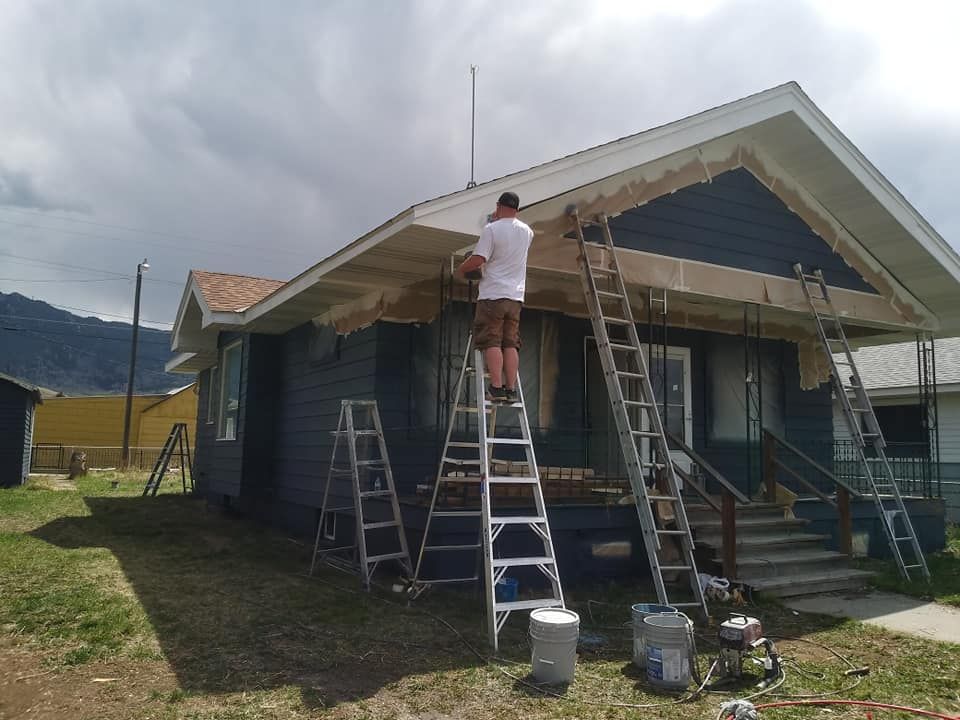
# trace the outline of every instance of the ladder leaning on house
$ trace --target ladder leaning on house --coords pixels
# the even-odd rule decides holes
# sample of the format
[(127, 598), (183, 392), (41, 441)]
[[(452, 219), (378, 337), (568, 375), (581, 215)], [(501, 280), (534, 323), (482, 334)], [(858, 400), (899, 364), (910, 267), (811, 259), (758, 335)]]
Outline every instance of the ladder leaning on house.
[[(795, 264), (794, 269), (812, 313), (820, 341), (829, 361), (834, 388), (871, 489), (876, 510), (901, 575), (907, 580), (911, 579), (910, 570), (919, 570), (924, 578), (929, 580), (930, 574), (885, 451), (886, 442), (857, 368), (840, 319), (831, 301), (822, 271), (818, 269), (810, 273), (805, 272), (800, 264)], [(914, 556), (913, 562), (907, 563), (901, 546), (908, 543)], [(874, 477), (871, 461), (880, 465), (881, 481)], [(849, 374), (849, 385), (845, 385), (841, 367)], [(903, 530), (898, 536), (896, 519), (899, 515)], [(834, 358), (834, 351), (844, 354), (842, 361)], [(873, 449), (874, 457), (868, 458), (868, 449)], [(853, 403), (847, 394), (853, 393)]]
[(193, 475), (188, 434), (188, 429), (186, 423), (175, 423), (172, 428), (156, 460), (142, 494), (143, 497), (156, 495), (173, 457), (178, 457), (184, 495), (194, 490), (193, 481)]
[[(654, 584), (660, 603), (681, 608), (698, 608), (706, 620), (708, 613), (694, 558), (693, 539), (680, 493), (680, 487), (670, 455), (667, 441), (613, 242), (607, 218), (602, 213), (597, 219), (603, 234), (603, 243), (586, 241), (580, 216), (575, 210), (571, 213), (580, 250), (580, 275), (622, 451), (636, 505)], [(664, 577), (665, 572), (687, 576), (693, 601), (675, 602), (669, 598)], [(653, 502), (669, 506), (675, 527), (659, 527), (652, 508)], [(661, 560), (664, 544), (673, 538), (678, 541), (681, 561), (672, 564)], [(647, 460), (642, 453), (643, 440), (648, 440), (654, 451), (652, 460)], [(606, 262), (590, 259), (591, 251), (602, 255)], [(610, 328), (617, 328), (622, 335), (611, 339)], [(630, 392), (630, 387), (636, 387), (636, 394)]]
[[(334, 442), (310, 569), (312, 575), (319, 557), (333, 565), (358, 572), (364, 587), (369, 590), (372, 576), (381, 561), (397, 560), (408, 577), (411, 571), (409, 552), (377, 404), (371, 400), (342, 400), (337, 430), (332, 432)], [(353, 516), (354, 537), (352, 544), (337, 546), (337, 517)], [(332, 541), (332, 547), (320, 547), (324, 541)], [(340, 504), (349, 495), (349, 504)], [(385, 513), (385, 502), (390, 506)], [(345, 449), (347, 458), (341, 457)], [(371, 547), (377, 550), (371, 555)]]
[[(474, 349), (471, 334), (457, 383), (447, 432), (413, 580), (414, 593), (426, 586), (443, 583), (470, 583), (482, 578), (475, 568), (481, 565), (489, 643), (496, 652), (500, 631), (512, 611), (564, 606), (562, 590), (520, 379), (517, 383), (518, 402), (494, 402), (486, 398), (482, 351)], [(518, 600), (496, 599), (496, 587), (510, 568), (535, 567), (547, 578), (549, 589), (539, 597)], [(424, 577), (424, 559), (428, 557), (457, 556), (474, 560), (456, 563), (458, 568), (474, 567), (467, 575)], [(479, 509), (442, 505), (448, 490), (477, 485)], [(431, 544), (432, 537), (439, 533), (436, 524), (460, 535), (477, 533), (477, 542)], [(508, 555), (504, 546), (508, 537), (542, 547), (541, 555), (529, 556)], [(515, 411), (520, 437), (497, 433), (498, 412)], [(467, 418), (466, 427), (476, 417), (477, 442), (452, 440), (459, 419)], [(511, 448), (525, 459), (509, 461), (511, 466), (523, 469), (521, 475), (510, 474), (502, 469), (507, 464), (503, 459), (494, 457), (496, 449)], [(511, 505), (500, 508), (505, 499), (498, 489), (518, 491), (510, 494)], [(482, 553), (482, 563), (475, 562), (478, 550)], [(529, 495), (520, 495), (525, 489), (531, 490)]]

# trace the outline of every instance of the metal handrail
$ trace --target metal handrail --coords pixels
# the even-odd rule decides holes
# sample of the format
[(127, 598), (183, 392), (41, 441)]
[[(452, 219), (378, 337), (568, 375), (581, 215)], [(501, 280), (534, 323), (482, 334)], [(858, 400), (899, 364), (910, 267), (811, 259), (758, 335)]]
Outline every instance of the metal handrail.
[[(794, 454), (837, 486), (845, 489), (852, 497), (857, 498), (864, 497), (861, 493), (845, 482), (836, 477), (836, 475), (798, 448), (775, 433), (765, 428), (762, 432)], [(818, 496), (832, 504), (834, 503), (818, 489), (794, 470), (779, 461), (775, 461), (778, 467), (791, 475)]]

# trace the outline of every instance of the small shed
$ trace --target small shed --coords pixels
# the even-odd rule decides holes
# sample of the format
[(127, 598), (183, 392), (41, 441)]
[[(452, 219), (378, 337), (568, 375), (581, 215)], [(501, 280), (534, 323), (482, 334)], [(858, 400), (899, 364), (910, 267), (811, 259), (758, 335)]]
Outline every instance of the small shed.
[(0, 487), (6, 487), (20, 485), (26, 480), (30, 469), (35, 410), (35, 406), (42, 403), (40, 388), (22, 380), (0, 373)]

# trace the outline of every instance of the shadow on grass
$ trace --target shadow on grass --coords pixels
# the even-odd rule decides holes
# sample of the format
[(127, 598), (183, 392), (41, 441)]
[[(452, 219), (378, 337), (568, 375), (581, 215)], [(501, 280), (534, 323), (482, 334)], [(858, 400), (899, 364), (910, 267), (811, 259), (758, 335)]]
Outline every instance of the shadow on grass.
[(304, 573), (309, 564), (309, 549), (259, 526), (207, 511), (200, 501), (169, 495), (145, 499), (129, 497), (85, 497), (89, 517), (60, 517), (33, 531), (32, 536), (64, 548), (106, 547), (113, 553), (146, 613), (161, 648), (183, 691), (202, 693), (236, 692), (298, 686), (306, 707), (325, 707), (370, 696), (381, 688), (410, 675), (474, 666), (479, 663), (453, 636), (424, 615), (381, 602), (363, 593), (351, 594), (332, 587), (356, 588), (356, 579), (337, 573), (308, 578)]
[(877, 573), (871, 582), (872, 587), (900, 593), (927, 600), (933, 600), (960, 608), (960, 526), (952, 525), (947, 528), (946, 546), (944, 550), (926, 555), (926, 559), (931, 578), (930, 583), (919, 580), (906, 581), (901, 577), (893, 561), (869, 560), (864, 559), (859, 562), (860, 567)]

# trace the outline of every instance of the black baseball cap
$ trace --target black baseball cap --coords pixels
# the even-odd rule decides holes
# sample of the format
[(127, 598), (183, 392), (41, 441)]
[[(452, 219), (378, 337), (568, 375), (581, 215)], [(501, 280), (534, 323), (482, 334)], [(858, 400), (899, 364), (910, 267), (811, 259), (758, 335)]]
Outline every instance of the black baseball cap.
[(514, 209), (519, 209), (519, 198), (516, 193), (508, 191), (503, 193), (498, 200), (498, 204)]

